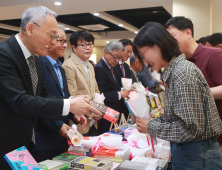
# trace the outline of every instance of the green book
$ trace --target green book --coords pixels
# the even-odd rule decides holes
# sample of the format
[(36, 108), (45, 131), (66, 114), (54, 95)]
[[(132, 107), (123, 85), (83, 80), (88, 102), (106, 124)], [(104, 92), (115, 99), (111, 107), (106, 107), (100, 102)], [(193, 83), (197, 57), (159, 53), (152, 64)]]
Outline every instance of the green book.
[(71, 154), (67, 153), (64, 153), (60, 154), (60, 155), (53, 158), (54, 161), (60, 162), (66, 164), (70, 166), (71, 165), (71, 161), (74, 159), (79, 157), (79, 155)]

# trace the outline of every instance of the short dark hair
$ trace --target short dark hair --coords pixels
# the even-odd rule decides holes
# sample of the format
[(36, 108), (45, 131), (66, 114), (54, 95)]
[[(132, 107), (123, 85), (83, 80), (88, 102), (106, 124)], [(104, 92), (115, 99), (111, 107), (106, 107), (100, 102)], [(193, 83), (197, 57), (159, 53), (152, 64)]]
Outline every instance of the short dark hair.
[(83, 30), (79, 30), (81, 31), (77, 31), (73, 33), (70, 37), (70, 44), (75, 46), (76, 48), (77, 46), (78, 39), (79, 40), (84, 40), (88, 42), (92, 42), (94, 45), (94, 37), (89, 31)]
[(181, 52), (177, 43), (176, 39), (174, 39), (172, 35), (159, 23), (154, 22), (150, 22), (143, 26), (139, 31), (134, 39), (133, 44), (133, 51), (137, 58), (138, 57), (142, 62), (142, 58), (139, 53), (137, 49), (138, 46), (142, 47), (145, 46), (153, 47), (156, 44), (161, 50), (162, 56), (165, 61), (170, 62), (172, 58), (181, 55)]
[(165, 28), (169, 28), (167, 27), (172, 26), (178, 29), (179, 30), (184, 31), (189, 28), (190, 30), (191, 28), (192, 36), (194, 36), (193, 25), (192, 21), (190, 19), (186, 18), (183, 16), (176, 16), (178, 17), (173, 17), (167, 21), (165, 25), (164, 24)]
[(206, 37), (202, 37), (199, 39), (195, 41), (199, 44), (200, 43), (203, 45), (205, 45), (207, 41), (210, 36), (204, 36)]
[(122, 43), (124, 47), (128, 45), (129, 45), (133, 46), (133, 42), (131, 40), (127, 39), (122, 39), (118, 41)]
[(207, 40), (207, 42), (208, 42), (213, 46), (215, 47), (216, 46), (219, 44), (222, 44), (222, 33), (215, 33), (211, 35)]

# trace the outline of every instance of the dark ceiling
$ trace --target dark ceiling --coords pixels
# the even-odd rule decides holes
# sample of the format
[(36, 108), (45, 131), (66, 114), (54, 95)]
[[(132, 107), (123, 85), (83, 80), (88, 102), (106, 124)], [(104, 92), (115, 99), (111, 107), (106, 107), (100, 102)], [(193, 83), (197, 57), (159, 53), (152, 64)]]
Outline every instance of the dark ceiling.
[[(128, 9), (127, 10), (105, 11), (105, 12), (122, 20), (130, 24), (139, 29), (140, 28), (146, 23), (151, 21), (156, 22), (163, 24), (169, 19), (172, 17), (163, 7), (154, 7), (150, 8)], [(110, 27), (104, 30), (100, 31), (94, 31), (97, 32), (112, 31), (116, 31), (127, 30), (123, 28), (116, 25), (105, 20), (95, 16), (89, 13), (84, 13), (82, 14), (60, 15), (57, 18), (58, 22), (64, 23), (72, 26), (77, 27), (81, 25), (88, 25), (101, 24)], [(10, 25), (19, 27), (20, 25), (21, 19), (14, 19), (12, 20), (4, 20), (0, 21), (0, 23), (2, 23)], [(3, 34), (11, 35), (17, 33), (16, 31), (6, 30), (8, 29), (1, 29), (0, 27), (0, 33)], [(73, 31), (66, 31), (67, 33), (71, 33)]]

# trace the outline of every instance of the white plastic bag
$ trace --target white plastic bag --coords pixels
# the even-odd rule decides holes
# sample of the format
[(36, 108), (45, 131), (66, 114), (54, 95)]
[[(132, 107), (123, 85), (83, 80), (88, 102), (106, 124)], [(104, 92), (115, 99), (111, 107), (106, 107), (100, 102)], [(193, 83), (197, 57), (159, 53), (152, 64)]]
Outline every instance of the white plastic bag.
[(82, 134), (81, 134), (77, 131), (77, 127), (74, 123), (72, 126), (73, 129), (69, 129), (68, 133), (67, 134), (69, 137), (71, 141), (74, 146), (80, 146), (81, 145), (83, 141), (83, 137)]

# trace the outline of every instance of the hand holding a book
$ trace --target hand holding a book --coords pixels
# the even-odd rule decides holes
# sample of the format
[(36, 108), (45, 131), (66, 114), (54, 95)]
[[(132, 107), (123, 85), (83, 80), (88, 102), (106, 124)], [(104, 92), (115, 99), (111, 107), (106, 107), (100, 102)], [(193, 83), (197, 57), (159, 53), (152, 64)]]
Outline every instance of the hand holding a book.
[(154, 118), (150, 117), (149, 119), (140, 119), (138, 116), (136, 119), (136, 126), (137, 130), (141, 133), (145, 133), (144, 134), (148, 133), (148, 129), (147, 127), (148, 123)]
[(69, 129), (71, 129), (73, 128), (69, 126), (64, 123), (60, 129), (59, 132), (61, 135), (62, 136), (66, 138), (67, 139), (69, 139), (69, 136), (67, 134)]
[(93, 119), (98, 121), (98, 119), (99, 121), (102, 117), (95, 114), (93, 115)]
[(78, 96), (70, 99), (70, 112), (78, 116), (86, 115), (90, 115), (89, 116), (93, 113), (92, 112), (99, 115), (102, 115), (102, 113), (95, 108), (90, 105), (90, 102), (91, 98), (87, 95), (80, 95), (82, 96)]

